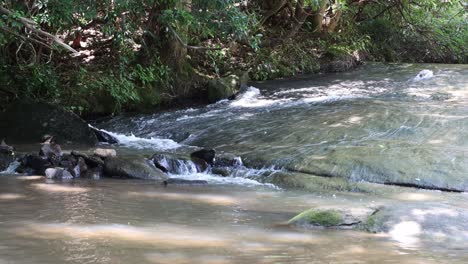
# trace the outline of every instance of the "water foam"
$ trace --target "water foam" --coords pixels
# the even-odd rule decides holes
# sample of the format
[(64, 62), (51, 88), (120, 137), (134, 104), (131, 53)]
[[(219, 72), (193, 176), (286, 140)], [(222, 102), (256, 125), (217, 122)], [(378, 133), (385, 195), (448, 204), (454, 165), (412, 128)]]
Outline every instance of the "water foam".
[(184, 174), (173, 174), (169, 177), (188, 180), (202, 180), (208, 182), (209, 184), (232, 185), (255, 186), (262, 186), (274, 188), (278, 188), (274, 185), (269, 183), (261, 183), (255, 180), (247, 178), (241, 177), (235, 177), (231, 176), (225, 177), (219, 176), (205, 172), (200, 173)]
[(413, 78), (413, 81), (420, 81), (429, 79), (433, 77), (434, 76), (433, 71), (425, 69), (421, 71)]
[(138, 149), (147, 149), (166, 150), (175, 149), (181, 147), (182, 145), (170, 139), (165, 139), (150, 137), (152, 138), (144, 138), (138, 137), (131, 133), (130, 135), (126, 135), (113, 132), (102, 129), (94, 128), (106, 133), (117, 139), (118, 143), (121, 145)]
[(265, 107), (270, 106), (276, 104), (281, 104), (289, 100), (281, 99), (266, 99), (261, 97), (261, 93), (259, 89), (254, 87), (248, 87), (248, 89), (244, 92), (240, 94), (237, 98), (230, 103), (230, 106), (235, 107), (253, 107), (251, 108), (260, 107)]

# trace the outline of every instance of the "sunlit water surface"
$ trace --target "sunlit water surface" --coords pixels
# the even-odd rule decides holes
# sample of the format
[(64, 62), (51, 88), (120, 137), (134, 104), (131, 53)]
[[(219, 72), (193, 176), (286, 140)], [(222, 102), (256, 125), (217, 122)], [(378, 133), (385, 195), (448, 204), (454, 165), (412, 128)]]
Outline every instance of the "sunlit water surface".
[[(39, 176), (0, 175), (0, 263), (307, 263), (468, 263), (467, 194), (442, 192), (373, 184), (367, 185), (373, 192), (340, 192), (327, 189), (312, 191), (279, 188), (271, 184), (258, 182), (254, 176), (265, 170), (290, 170), (341, 177), (356, 181), (382, 182), (389, 180), (463, 189), (468, 180), (468, 164), (466, 156), (468, 149), (468, 108), (467, 65), (391, 65), (371, 64), (351, 73), (319, 76), (256, 84), (234, 101), (223, 101), (207, 107), (140, 116), (122, 116), (98, 126), (112, 132), (120, 141), (119, 154), (150, 155), (156, 151), (187, 153), (197, 147), (211, 147), (241, 156), (247, 165), (258, 169), (225, 178), (207, 173), (173, 175), (179, 178), (208, 180), (209, 184), (196, 186), (162, 186), (153, 182), (109, 179), (50, 182)], [(396, 207), (401, 218), (389, 232), (375, 234), (357, 230), (288, 227), (285, 223), (292, 217), (303, 210), (320, 206), (343, 208), (377, 208), (381, 206)], [(434, 217), (450, 218), (453, 224), (430, 232), (414, 221), (405, 221), (407, 215), (424, 222)], [(433, 75), (417, 76), (424, 69), (431, 70)]]

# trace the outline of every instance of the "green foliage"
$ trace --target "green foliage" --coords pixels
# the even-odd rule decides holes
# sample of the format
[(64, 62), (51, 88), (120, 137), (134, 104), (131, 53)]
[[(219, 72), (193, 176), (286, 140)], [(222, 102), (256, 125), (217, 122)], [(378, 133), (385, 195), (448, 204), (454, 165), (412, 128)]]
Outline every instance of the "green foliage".
[(258, 40), (260, 36), (252, 34), (256, 29), (257, 17), (255, 14), (247, 14), (236, 7), (237, 0), (201, 0), (192, 2), (191, 10), (183, 7), (184, 6), (165, 10), (162, 14), (161, 20), (164, 25), (170, 26), (179, 32), (185, 32), (184, 36), (187, 43), (193, 43), (198, 45), (207, 39), (214, 39), (225, 42), (234, 41), (244, 41), (249, 43), (253, 46), (258, 46)]
[(271, 50), (261, 50), (254, 59), (254, 62), (248, 63), (254, 66), (251, 70), (251, 77), (255, 80), (263, 80), (279, 78), (308, 73), (313, 73), (318, 71), (320, 67), (318, 59), (318, 55), (313, 41), (309, 40), (300, 41), (300, 44), (294, 43), (288, 43)]
[[(402, 1), (402, 7), (399, 11), (396, 7), (391, 7), (388, 12), (382, 14), (374, 19), (370, 19), (363, 21), (359, 27), (360, 32), (370, 36), (372, 40), (369, 50), (376, 60), (395, 61), (436, 62), (454, 62), (467, 63), (466, 47), (468, 46), (468, 19), (466, 8), (461, 6), (461, 2), (457, 1), (437, 1), (427, 0), (414, 2), (410, 1)], [(378, 6), (369, 9), (369, 16), (373, 16), (381, 13), (383, 7)], [(395, 12), (400, 12), (398, 16)]]
[[(319, 71), (321, 58), (339, 59), (358, 51), (367, 51), (373, 59), (387, 61), (461, 62), (467, 63), (468, 22), (466, 1), (414, 0), (375, 1), (329, 0), (305, 0), (303, 8), (312, 15), (324, 2), (328, 5), (322, 21), (328, 21), (341, 14), (338, 26), (332, 30), (317, 30), (316, 24), (321, 22), (311, 16), (292, 39), (282, 40), (298, 22), (291, 19), (291, 12), (287, 7), (270, 19), (275, 23), (259, 25), (271, 2), (254, 0), (137, 0), (50, 0), (22, 1), (4, 0), (0, 5), (10, 10), (12, 14), (0, 14), (0, 104), (4, 104), (16, 98), (29, 98), (44, 99), (65, 105), (78, 112), (96, 111), (113, 112), (140, 106), (151, 107), (169, 98), (186, 94), (186, 86), (195, 86), (194, 72), (202, 72), (204, 76), (215, 77), (224, 76), (238, 69), (249, 70), (253, 79), (263, 80)], [(21, 17), (37, 22), (35, 27), (60, 37), (66, 43), (70, 45), (84, 28), (92, 30), (90, 46), (79, 50), (88, 49), (96, 59), (89, 61), (71, 58), (68, 53), (45, 37), (34, 34), (22, 24)], [(183, 44), (220, 49), (185, 49)]]

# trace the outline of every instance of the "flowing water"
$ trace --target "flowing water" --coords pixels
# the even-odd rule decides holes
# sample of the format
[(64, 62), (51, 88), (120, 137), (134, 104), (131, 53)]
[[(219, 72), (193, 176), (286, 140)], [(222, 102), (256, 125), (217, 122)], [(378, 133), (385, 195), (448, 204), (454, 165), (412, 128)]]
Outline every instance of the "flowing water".
[[(156, 152), (186, 154), (198, 147), (215, 148), (217, 152), (227, 152), (240, 156), (246, 166), (234, 169), (227, 178), (208, 172), (198, 173), (188, 163), (180, 163), (176, 178), (208, 180), (208, 184), (193, 186), (174, 185), (164, 186), (146, 181), (105, 179), (97, 180), (78, 179), (65, 182), (53, 182), (38, 176), (0, 175), (0, 264), (7, 263), (468, 263), (468, 251), (468, 184), (468, 65), (392, 65), (370, 64), (349, 73), (313, 76), (255, 84), (233, 101), (224, 101), (205, 107), (138, 116), (121, 116), (97, 126), (113, 133), (120, 140), (119, 155), (134, 154), (148, 156)], [(324, 207), (358, 209), (388, 207), (394, 220), (386, 232), (370, 233), (362, 230), (292, 227), (284, 224), (292, 217), (307, 208)], [(310, 179), (311, 175), (328, 176), (293, 188), (275, 183), (270, 176), (283, 174), (294, 179)], [(341, 188), (342, 181), (354, 183), (357, 188)], [(419, 189), (389, 185), (418, 186), (427, 189)], [(339, 179), (339, 186), (331, 184)]]

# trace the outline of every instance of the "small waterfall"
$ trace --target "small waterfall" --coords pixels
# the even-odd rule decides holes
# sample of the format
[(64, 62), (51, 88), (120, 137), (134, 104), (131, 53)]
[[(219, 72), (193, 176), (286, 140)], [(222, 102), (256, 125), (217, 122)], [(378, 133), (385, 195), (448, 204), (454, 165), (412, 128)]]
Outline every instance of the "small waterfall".
[(158, 154), (153, 156), (153, 161), (156, 167), (170, 174), (179, 175), (186, 175), (199, 173), (205, 171), (206, 169), (190, 160), (174, 157), (167, 155), (162, 154)]
[(189, 160), (174, 160), (175, 164), (170, 167), (172, 168), (169, 172), (173, 174), (184, 175), (194, 174), (196, 173), (203, 172), (203, 168), (200, 167), (202, 166), (197, 166), (193, 161)]

